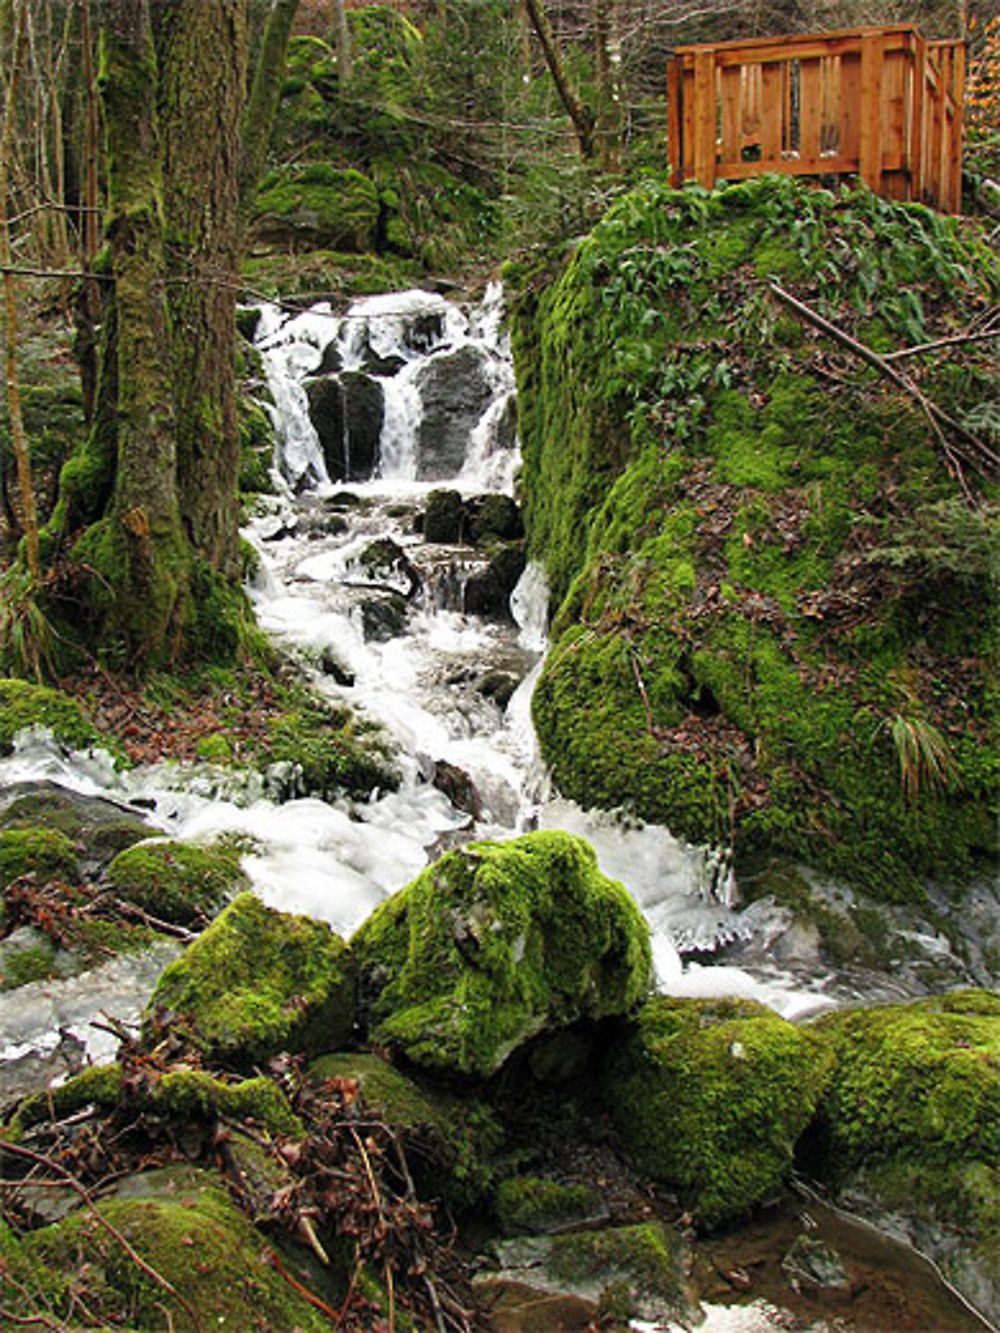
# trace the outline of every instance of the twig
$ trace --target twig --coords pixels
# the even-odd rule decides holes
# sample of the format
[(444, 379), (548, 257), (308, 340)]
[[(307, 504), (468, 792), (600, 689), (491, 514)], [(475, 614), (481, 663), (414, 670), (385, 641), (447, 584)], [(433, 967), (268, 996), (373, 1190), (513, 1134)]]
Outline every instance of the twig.
[(1000, 338), (1000, 329), (992, 329), (985, 332), (966, 333), (947, 337), (881, 354), (883, 361), (892, 361), (916, 355), (946, 347), (954, 346)]
[(67, 1183), (79, 1195), (96, 1220), (123, 1249), (128, 1256), (146, 1275), (179, 1303), (191, 1320), (195, 1333), (202, 1333), (201, 1325), (195, 1310), (171, 1283), (141, 1257), (128, 1240), (99, 1210), (87, 1188), (67, 1169), (50, 1157), (0, 1137), (0, 1149), (23, 1159), (45, 1167), (63, 1176)]
[(654, 736), (655, 730), (652, 709), (640, 670), (636, 653), (632, 651), (630, 655), (633, 671), (646, 714), (647, 726), (647, 735)]
[(964, 441), (971, 451), (967, 459), (983, 470), (988, 466), (1000, 469), (1000, 457), (986, 443), (974, 436), (927, 397), (912, 379), (887, 362), (885, 358), (866, 345), (860, 342), (774, 282), (768, 285), (772, 294), (797, 315), (834, 340), (872, 367), (917, 401), (936, 429), (950, 463), (960, 476), (961, 470), (957, 460), (955, 446), (945, 444), (940, 429), (945, 428)]
[[(270, 1250), (265, 1255), (266, 1262), (273, 1266), (284, 1279), (306, 1300), (316, 1308), (335, 1321), (334, 1328), (338, 1327), (343, 1315), (343, 1310), (339, 1313), (327, 1304), (306, 1287), (287, 1270), (276, 1251)], [(353, 1294), (353, 1277), (349, 1293)]]

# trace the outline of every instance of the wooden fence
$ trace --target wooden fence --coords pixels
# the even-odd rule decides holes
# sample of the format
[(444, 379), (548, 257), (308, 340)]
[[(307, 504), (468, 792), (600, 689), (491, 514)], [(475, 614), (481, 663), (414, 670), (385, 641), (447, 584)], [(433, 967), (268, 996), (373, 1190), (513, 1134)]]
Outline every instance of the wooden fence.
[(680, 47), (668, 66), (668, 144), (674, 184), (693, 178), (710, 189), (717, 180), (737, 180), (769, 172), (805, 175), (856, 175), (886, 198), (921, 200), (947, 213), (959, 211), (966, 46), (960, 41), (926, 41), (912, 25), (893, 25), (816, 35)]

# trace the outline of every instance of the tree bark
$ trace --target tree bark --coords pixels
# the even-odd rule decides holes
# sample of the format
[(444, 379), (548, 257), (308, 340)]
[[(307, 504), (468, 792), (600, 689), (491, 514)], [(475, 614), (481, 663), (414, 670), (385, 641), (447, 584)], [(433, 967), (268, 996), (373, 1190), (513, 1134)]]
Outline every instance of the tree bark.
[(26, 10), (23, 0), (16, 11), (13, 39), (13, 60), (6, 87), (6, 100), (0, 142), (0, 265), (3, 269), (4, 311), (4, 374), (10, 433), (17, 466), (22, 526), (26, 541), (26, 556), (29, 573), (36, 584), (40, 577), (39, 533), (28, 449), (23, 427), (17, 354), (18, 332), (18, 303), (17, 280), (11, 269), (10, 228), (7, 215), (7, 197), (10, 160), (14, 133), (17, 90), (26, 41)]
[(594, 156), (595, 150), (593, 113), (583, 102), (567, 70), (545, 7), (543, 0), (525, 0), (526, 11), (542, 47), (546, 62), (555, 83), (564, 107), (573, 125), (582, 157), (589, 160)]
[(602, 169), (610, 173), (620, 173), (623, 124), (623, 107), (621, 81), (621, 44), (618, 25), (617, 0), (594, 0), (595, 34), (596, 38), (597, 102), (596, 135)]

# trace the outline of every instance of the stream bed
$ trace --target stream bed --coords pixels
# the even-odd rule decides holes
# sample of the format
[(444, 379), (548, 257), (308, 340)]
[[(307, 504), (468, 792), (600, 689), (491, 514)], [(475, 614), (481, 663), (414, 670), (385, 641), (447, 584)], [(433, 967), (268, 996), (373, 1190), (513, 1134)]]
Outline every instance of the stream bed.
[[(0, 761), (0, 787), (45, 780), (145, 811), (151, 833), (190, 840), (239, 831), (255, 841), (242, 863), (257, 893), (272, 906), (321, 918), (345, 936), (437, 854), (469, 838), (508, 838), (532, 828), (563, 828), (591, 841), (603, 871), (626, 884), (650, 923), (658, 987), (671, 994), (752, 996), (792, 1019), (863, 1000), (898, 999), (913, 993), (905, 977), (838, 971), (793, 954), (776, 963), (772, 944), (787, 922), (767, 907), (741, 911), (728, 871), (713, 853), (616, 814), (586, 811), (553, 793), (537, 755), (529, 702), (546, 647), (547, 592), (542, 571), (530, 563), (497, 603), (496, 552), (518, 548), (517, 537), (491, 543), (430, 539), (422, 524), (431, 493), (456, 491), (467, 523), (474, 525), (488, 495), (513, 495), (519, 459), (513, 413), (514, 384), (499, 289), (490, 289), (481, 305), (466, 310), (424, 291), (358, 300), (344, 315), (323, 306), (294, 316), (263, 306), (256, 333), (281, 444), (275, 466), (278, 494), (261, 498), (244, 532), (260, 557), (251, 595), (261, 628), (302, 664), (317, 691), (380, 724), (398, 751), (401, 786), (364, 803), (303, 796), (278, 802), (265, 774), (239, 776), (211, 765), (157, 765), (120, 773), (101, 755), (65, 755), (44, 735), (24, 735), (13, 755)], [(803, 1225), (802, 1211), (782, 1212), (698, 1249), (706, 1333), (750, 1333), (775, 1329), (980, 1328), (984, 1326), (914, 1255), (809, 1203), (810, 1222), (827, 1230), (851, 1271), (849, 1287), (803, 1296), (779, 1264)], [(27, 986), (0, 996), (0, 1098), (111, 1053), (113, 1038), (91, 1021), (103, 1012), (132, 1023), (173, 945), (161, 957), (118, 960), (95, 973)], [(947, 952), (947, 942), (928, 938), (927, 949)]]

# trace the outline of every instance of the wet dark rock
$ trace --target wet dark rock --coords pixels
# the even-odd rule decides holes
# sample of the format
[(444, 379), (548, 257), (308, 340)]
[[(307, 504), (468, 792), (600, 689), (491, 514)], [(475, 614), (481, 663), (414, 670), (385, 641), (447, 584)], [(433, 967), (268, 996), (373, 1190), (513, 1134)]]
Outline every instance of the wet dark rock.
[(523, 521), (519, 507), (512, 497), (503, 494), (495, 493), (477, 497), (469, 502), (471, 539), (476, 543), (491, 539), (516, 540), (524, 536)]
[(520, 683), (519, 678), (512, 673), (500, 670), (494, 670), (486, 673), (478, 678), (475, 684), (476, 691), (484, 697), (492, 699), (501, 710), (505, 709), (510, 699)]
[(398, 373), (408, 362), (401, 356), (389, 356), (381, 357), (373, 354), (365, 359), (362, 366), (363, 371), (367, 374), (382, 377), (391, 377)]
[(452, 545), (461, 542), (465, 524), (465, 506), (461, 495), (457, 490), (440, 489), (429, 492), (422, 527), (424, 539), (427, 543)]
[(306, 387), (310, 418), (320, 441), (328, 474), (332, 480), (365, 481), (373, 475), (378, 459), (379, 440), (384, 416), (383, 390), (377, 380), (359, 371), (347, 371), (335, 377), (311, 380)]
[(299, 522), (293, 519), (287, 522), (281, 522), (274, 528), (261, 536), (262, 542), (275, 542), (296, 536), (299, 531)]
[(803, 1286), (807, 1288), (818, 1288), (828, 1292), (835, 1291), (850, 1295), (851, 1283), (840, 1257), (833, 1247), (821, 1239), (802, 1233), (782, 1261), (782, 1266), (796, 1290)]
[(362, 500), (360, 496), (353, 492), (341, 490), (324, 499), (324, 508), (331, 510), (338, 510), (358, 507), (362, 505)]
[(482, 815), (482, 802), (473, 780), (465, 770), (444, 760), (436, 762), (432, 785), (449, 799), (455, 808), (468, 814), (478, 821)]
[(364, 548), (357, 560), (357, 564), (369, 582), (387, 584), (395, 587), (401, 584), (405, 585), (405, 594), (408, 599), (413, 597), (421, 587), (421, 578), (402, 548), (390, 538), (379, 538)]
[(435, 357), (418, 372), (415, 381), (423, 400), (423, 414), (418, 437), (417, 477), (421, 480), (437, 480), (455, 476), (460, 472), (464, 462), (470, 434), (492, 400), (493, 391), (484, 354), (474, 346), (465, 346), (454, 352)]
[(343, 366), (343, 361), (338, 342), (334, 340), (326, 344), (322, 352), (319, 364), (312, 374), (316, 377), (334, 375), (340, 372)]
[(402, 595), (392, 592), (368, 595), (359, 603), (363, 635), (366, 641), (385, 642), (404, 633), (406, 629), (407, 617), (407, 604)]
[(333, 649), (327, 645), (323, 650), (319, 662), (319, 668), (323, 674), (329, 676), (338, 684), (345, 687), (352, 687), (356, 681), (353, 673), (346, 669), (337, 657)]
[(526, 559), (523, 544), (514, 543), (499, 548), (493, 556), (485, 570), (471, 575), (465, 584), (465, 613), (497, 618), (510, 618), (509, 599), (525, 567)]

